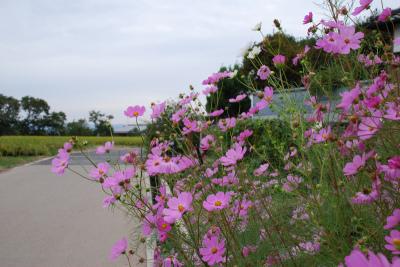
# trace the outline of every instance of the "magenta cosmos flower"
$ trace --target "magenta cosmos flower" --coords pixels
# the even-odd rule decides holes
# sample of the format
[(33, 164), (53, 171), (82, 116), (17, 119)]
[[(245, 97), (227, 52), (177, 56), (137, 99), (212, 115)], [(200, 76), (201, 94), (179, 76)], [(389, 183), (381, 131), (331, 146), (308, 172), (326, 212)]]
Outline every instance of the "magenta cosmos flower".
[(360, 44), (361, 40), (364, 36), (364, 33), (360, 32), (355, 33), (355, 28), (354, 26), (351, 26), (347, 27), (341, 27), (340, 30), (340, 34), (341, 46), (339, 50), (338, 49), (338, 53), (343, 54), (349, 54), (351, 50), (355, 50), (359, 48), (360, 48)]
[(392, 215), (387, 217), (387, 222), (385, 226), (384, 225), (384, 229), (391, 229), (399, 225), (400, 221), (400, 209), (395, 209), (392, 214)]
[(365, 164), (367, 159), (365, 155), (366, 154), (361, 155), (363, 156), (357, 155), (353, 158), (352, 162), (346, 163), (345, 167), (343, 169), (344, 175), (348, 176), (356, 174)]
[(381, 128), (382, 124), (380, 120), (380, 118), (372, 117), (362, 118), (361, 122), (358, 127), (358, 131), (357, 133), (358, 137), (362, 140), (366, 140), (374, 136), (378, 131)]
[(221, 130), (221, 131), (225, 132), (229, 129), (234, 128), (236, 124), (236, 118), (234, 117), (231, 118), (221, 119), (218, 121), (218, 126)]
[(373, 0), (361, 0), (359, 1), (360, 5), (361, 6), (356, 7), (353, 12), (352, 15), (355, 16), (361, 13), (363, 10), (368, 9)]
[(207, 151), (214, 142), (215, 144), (215, 137), (212, 135), (206, 135), (205, 137), (201, 139), (200, 144), (200, 149), (203, 151)]
[(222, 109), (218, 109), (220, 110), (216, 110), (208, 114), (210, 117), (217, 117), (223, 114), (224, 112), (224, 110)]
[(400, 45), (400, 37), (398, 37), (394, 39), (393, 42), (395, 45)]
[(63, 175), (65, 171), (65, 170), (68, 166), (70, 158), (69, 154), (63, 149), (60, 149), (59, 153), (58, 154), (52, 161), (52, 166), (51, 171), (56, 174), (59, 175)]
[(225, 257), (224, 259), (223, 255), (225, 252), (225, 244), (224, 240), (219, 241), (217, 236), (212, 236), (209, 238), (206, 237), (203, 241), (203, 246), (204, 247), (200, 248), (200, 253), (202, 256), (203, 261), (207, 262), (210, 266), (212, 266), (219, 263), (225, 262)]
[(193, 197), (191, 193), (187, 192), (183, 192), (178, 195), (178, 197), (173, 197), (169, 199), (167, 203), (168, 206), (169, 207), (163, 210), (164, 221), (171, 224), (174, 223), (178, 220), (181, 219), (184, 213), (193, 209), (192, 206)]
[(264, 174), (267, 169), (269, 168), (269, 164), (267, 163), (261, 165), (255, 170), (254, 170), (253, 174), (256, 176), (260, 176)]
[(112, 150), (114, 146), (114, 142), (111, 142), (109, 141), (107, 142), (102, 146), (97, 147), (96, 152), (96, 154), (100, 154), (99, 155), (103, 154), (108, 153)]
[(218, 192), (215, 194), (209, 195), (203, 203), (203, 207), (208, 211), (221, 210), (228, 207), (231, 198), (232, 192), (225, 192), (227, 193), (222, 192)]
[(240, 144), (236, 143), (233, 147), (226, 152), (225, 156), (222, 156), (220, 159), (221, 164), (225, 166), (229, 166), (236, 165), (239, 160), (243, 159), (244, 155), (246, 152), (246, 148), (243, 148)]
[(285, 63), (286, 59), (285, 56), (279, 54), (275, 56), (274, 56), (272, 60), (275, 66), (278, 67), (282, 67)]
[(313, 14), (314, 13), (310, 12), (306, 15), (305, 16), (303, 20), (303, 24), (307, 24), (312, 22), (313, 20)]
[(104, 178), (106, 177), (109, 170), (110, 166), (107, 162), (102, 162), (104, 163), (99, 163), (97, 167), (93, 167), (90, 171), (89, 174), (89, 176), (95, 180), (99, 181), (101, 179), (99, 178)]
[(140, 106), (136, 105), (137, 106), (129, 106), (124, 112), (124, 114), (128, 117), (133, 118), (131, 117), (136, 117), (136, 118), (143, 115), (145, 111), (146, 110), (144, 106)]
[(162, 113), (164, 113), (166, 106), (166, 102), (164, 102), (157, 104), (153, 103), (151, 106), (152, 112), (151, 117), (152, 119), (156, 119), (160, 117), (161, 117)]
[(271, 71), (268, 66), (262, 65), (258, 71), (257, 70), (257, 74), (261, 80), (267, 80), (271, 73)]
[(359, 84), (357, 84), (356, 87), (349, 91), (344, 92), (340, 94), (342, 98), (340, 103), (337, 106), (337, 108), (343, 109), (344, 111), (348, 111), (351, 107), (352, 104), (356, 102), (361, 94), (361, 88)]
[(239, 95), (238, 95), (234, 98), (229, 99), (229, 102), (232, 103), (237, 103), (241, 101), (247, 97), (247, 95), (245, 94), (241, 94)]
[(378, 18), (378, 21), (383, 22), (384, 22), (391, 16), (392, 12), (391, 8), (385, 8), (381, 13)]
[(125, 237), (115, 243), (111, 250), (110, 257), (109, 255), (110, 260), (116, 260), (118, 257), (126, 252), (128, 245), (127, 239)]
[(400, 231), (396, 230), (392, 230), (390, 233), (390, 236), (386, 236), (385, 239), (386, 240), (388, 244), (384, 246), (386, 247), (385, 248), (391, 251), (392, 251), (393, 254), (398, 255), (400, 254)]
[[(351, 253), (350, 255), (345, 257), (345, 263), (347, 267), (400, 267), (400, 261), (399, 259), (395, 259), (391, 265), (390, 263), (384, 255), (380, 253), (378, 254), (374, 254), (373, 252), (369, 251), (368, 253), (368, 257), (359, 250), (358, 249), (354, 249)], [(344, 265), (340, 265), (338, 266), (342, 266)]]

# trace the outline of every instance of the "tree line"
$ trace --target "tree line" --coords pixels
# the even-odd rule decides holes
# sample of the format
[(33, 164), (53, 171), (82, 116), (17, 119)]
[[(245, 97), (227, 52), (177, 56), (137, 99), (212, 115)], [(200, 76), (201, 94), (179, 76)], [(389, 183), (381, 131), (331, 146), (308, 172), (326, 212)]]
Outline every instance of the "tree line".
[[(0, 135), (76, 135), (80, 136), (87, 135), (110, 135), (110, 131), (114, 132), (110, 122), (114, 117), (111, 115), (107, 115), (99, 111), (93, 110), (89, 112), (89, 120), (82, 118), (71, 122), (67, 122), (67, 117), (65, 113), (61, 111), (51, 111), (48, 103), (42, 99), (29, 96), (25, 96), (20, 99), (0, 94)], [(92, 128), (89, 123), (93, 124)]]

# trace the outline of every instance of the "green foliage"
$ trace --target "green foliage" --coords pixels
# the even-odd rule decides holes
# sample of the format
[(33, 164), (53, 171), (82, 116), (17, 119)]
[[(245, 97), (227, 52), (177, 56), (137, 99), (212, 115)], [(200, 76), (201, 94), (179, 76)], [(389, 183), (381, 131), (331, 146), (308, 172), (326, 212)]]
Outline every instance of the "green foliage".
[(253, 131), (253, 135), (249, 138), (249, 142), (256, 148), (258, 153), (261, 153), (256, 157), (252, 157), (251, 160), (254, 161), (250, 164), (257, 168), (261, 163), (269, 162), (272, 168), (282, 168), (284, 164), (283, 159), (289, 148), (293, 145), (292, 140), (292, 131), (288, 123), (279, 119), (251, 119), (253, 120), (239, 121), (233, 132), (234, 135), (238, 135), (242, 130), (248, 129)]
[[(57, 150), (70, 138), (65, 136), (0, 136), (0, 156), (41, 156), (45, 155), (48, 156), (56, 154)], [(142, 143), (140, 137), (114, 137), (115, 144), (121, 146), (137, 146)], [(111, 137), (103, 137), (83, 136), (77, 138), (81, 141), (87, 141), (87, 146), (92, 147), (104, 144), (106, 141), (110, 141)]]
[(66, 126), (66, 134), (72, 136), (86, 136), (93, 135), (93, 131), (89, 126), (86, 120), (84, 119), (78, 119), (80, 120), (69, 122)]
[[(244, 99), (238, 103), (230, 103), (228, 99), (234, 98), (238, 95), (244, 93), (248, 93), (249, 90), (243, 78), (239, 77), (231, 78), (225, 78), (218, 82), (217, 87), (220, 89), (215, 93), (207, 97), (206, 109), (208, 113), (216, 110), (221, 109), (226, 110), (221, 116), (222, 118), (231, 117), (237, 117), (240, 113), (248, 111), (250, 107), (251, 103), (250, 99), (248, 97)], [(229, 71), (238, 71), (240, 66), (236, 65), (228, 68), (222, 67), (218, 72)]]
[(99, 136), (107, 136), (114, 132), (113, 127), (112, 127), (110, 122), (113, 118), (113, 116), (111, 115), (106, 115), (98, 111), (93, 110), (89, 112), (89, 121), (93, 123), (95, 125), (95, 129), (94, 133)]
[(0, 135), (9, 134), (15, 134), (17, 131), (20, 107), (20, 104), (18, 100), (12, 97), (8, 97), (4, 95), (0, 94)]

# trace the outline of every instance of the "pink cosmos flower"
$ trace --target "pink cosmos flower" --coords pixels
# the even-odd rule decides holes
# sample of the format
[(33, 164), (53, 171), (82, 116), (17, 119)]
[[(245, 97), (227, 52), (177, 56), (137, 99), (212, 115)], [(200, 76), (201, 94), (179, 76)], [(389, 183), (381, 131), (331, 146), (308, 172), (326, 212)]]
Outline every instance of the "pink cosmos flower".
[(221, 192), (217, 192), (216, 194), (208, 195), (208, 196), (204, 202), (203, 200), (203, 207), (208, 211), (221, 210), (228, 207), (231, 197), (232, 192), (225, 192), (227, 193)]
[(237, 141), (242, 142), (246, 141), (244, 140), (251, 136), (253, 135), (253, 131), (247, 129), (243, 131), (242, 131), (237, 138)]
[(366, 140), (374, 136), (378, 131), (381, 128), (382, 124), (380, 120), (380, 118), (372, 117), (368, 117), (366, 118), (362, 118), (361, 122), (358, 127), (358, 131), (357, 133), (358, 137), (362, 140)]
[(205, 137), (201, 139), (200, 144), (200, 149), (203, 151), (207, 151), (214, 142), (215, 144), (215, 137), (212, 135), (206, 135)]
[(108, 196), (104, 198), (103, 201), (103, 208), (107, 208), (111, 206), (112, 204), (116, 202), (116, 200), (115, 196)]
[(164, 209), (162, 213), (164, 217), (165, 222), (166, 222), (171, 224), (182, 218), (183, 214), (188, 211), (192, 211), (193, 210), (192, 205), (193, 197), (191, 193), (189, 192), (182, 192), (177, 196), (179, 197), (173, 197), (169, 199), (167, 203), (168, 207), (168, 208)]
[(225, 262), (225, 257), (222, 256), (225, 252), (225, 244), (224, 240), (219, 241), (217, 236), (213, 236), (209, 238), (205, 238), (203, 241), (203, 246), (204, 247), (200, 248), (200, 253), (202, 256), (203, 261), (207, 262), (210, 266), (212, 266), (216, 264)]
[(392, 214), (392, 215), (387, 217), (387, 222), (385, 226), (384, 227), (385, 230), (391, 229), (399, 225), (400, 221), (400, 209), (395, 209)]
[(225, 78), (231, 77), (233, 73), (228, 71), (226, 71), (222, 72), (214, 73), (205, 80), (203, 80), (202, 84), (205, 85), (211, 85), (216, 84), (221, 80)]
[(184, 118), (183, 121), (184, 126), (183, 130), (183, 134), (186, 135), (192, 132), (200, 132), (201, 130), (198, 125), (198, 122), (196, 121), (191, 121), (190, 119), (186, 118)]
[(258, 71), (257, 70), (257, 74), (261, 80), (267, 80), (271, 73), (271, 71), (268, 66), (262, 65)]
[(253, 174), (256, 176), (260, 176), (263, 175), (268, 168), (269, 168), (269, 164), (267, 163), (260, 165), (256, 170), (255, 169)]
[(238, 95), (234, 98), (229, 99), (229, 102), (232, 103), (237, 103), (241, 101), (247, 97), (247, 95), (245, 94), (241, 94), (239, 95)]
[(390, 233), (390, 235), (385, 237), (385, 239), (388, 244), (386, 245), (385, 246), (386, 249), (390, 251), (394, 254), (396, 255), (400, 255), (400, 231), (396, 230), (392, 230)]
[(128, 246), (128, 243), (126, 238), (122, 238), (121, 240), (117, 241), (114, 245), (111, 250), (110, 257), (109, 255), (110, 260), (116, 260), (120, 255), (125, 254)]
[(136, 118), (142, 116), (146, 110), (144, 106), (141, 106), (138, 105), (134, 106), (129, 106), (124, 112), (124, 113), (126, 116), (131, 118), (136, 117)]
[(223, 166), (229, 166), (236, 165), (238, 161), (242, 160), (247, 149), (245, 147), (239, 146), (241, 145), (237, 143), (235, 144), (234, 144), (232, 148), (227, 151), (225, 155), (220, 158), (220, 161)]
[(272, 60), (275, 66), (278, 67), (282, 67), (285, 63), (286, 59), (285, 56), (278, 54), (279, 55), (275, 55)]
[(208, 95), (212, 93), (213, 93), (217, 92), (218, 88), (217, 86), (213, 85), (212, 85), (208, 87), (202, 91), (203, 94), (207, 96)]
[(73, 148), (73, 144), (69, 142), (65, 142), (67, 143), (64, 143), (63, 148), (66, 152), (70, 153), (71, 152)]
[(179, 104), (179, 105), (183, 106), (189, 104), (189, 103), (197, 98), (199, 94), (197, 93), (191, 93), (190, 95), (186, 95), (183, 99), (178, 102)]
[(183, 117), (186, 112), (186, 110), (187, 109), (183, 108), (179, 110), (172, 115), (171, 119), (174, 123), (178, 123)]
[(314, 13), (310, 12), (304, 17), (303, 22), (303, 24), (307, 24), (313, 21), (313, 14)]
[(138, 152), (134, 151), (130, 152), (129, 152), (121, 156), (120, 159), (121, 161), (127, 164), (131, 164), (135, 163), (138, 156)]
[(383, 170), (388, 178), (390, 179), (388, 180), (396, 180), (400, 178), (400, 156), (394, 156), (388, 160), (388, 164)]
[(220, 119), (218, 123), (219, 128), (224, 132), (228, 130), (229, 129), (234, 128), (236, 124), (236, 118), (232, 117), (233, 118)]
[(368, 189), (364, 189), (364, 191), (362, 192), (357, 192), (355, 197), (352, 198), (351, 202), (355, 204), (364, 205), (369, 204), (375, 201), (379, 198), (380, 194), (380, 182), (377, 178), (377, 180), (373, 182), (372, 186), (372, 190)]
[(350, 255), (345, 257), (345, 263), (347, 267), (399, 267), (400, 265), (400, 260), (398, 259), (393, 260), (393, 264), (390, 264), (390, 263), (384, 255), (380, 253), (375, 255), (372, 251), (368, 251), (368, 257), (359, 250), (358, 249), (354, 249), (351, 253)]
[(346, 163), (345, 167), (343, 169), (344, 175), (349, 176), (356, 174), (365, 164), (367, 159), (365, 154), (361, 155), (363, 156), (357, 155), (353, 158), (352, 162)]
[(163, 261), (162, 266), (163, 267), (182, 267), (184, 266), (177, 258), (177, 254), (166, 257)]
[(243, 218), (244, 217), (246, 217), (248, 213), (248, 210), (253, 207), (253, 203), (251, 200), (243, 199), (241, 200), (237, 200), (234, 202), (234, 206), (232, 210), (234, 214), (238, 215)]
[(339, 51), (340, 54), (349, 54), (351, 49), (354, 50), (360, 48), (360, 44), (361, 40), (364, 36), (364, 32), (355, 32), (355, 28), (354, 26), (351, 26), (347, 27), (341, 27), (340, 30), (340, 37), (342, 44)]
[(349, 91), (344, 92), (340, 94), (342, 98), (341, 101), (341, 103), (337, 105), (337, 108), (340, 108), (344, 110), (344, 111), (348, 111), (353, 103), (357, 100), (358, 100), (360, 95), (361, 95), (361, 88), (358, 82), (356, 86), (356, 87)]
[(217, 117), (223, 114), (224, 112), (224, 110), (222, 109), (218, 109), (220, 110), (216, 110), (210, 113), (209, 112), (209, 116), (213, 117)]
[(111, 142), (109, 141), (107, 142), (102, 146), (97, 147), (96, 152), (96, 154), (100, 155), (103, 154), (108, 153), (112, 150), (114, 146), (114, 142)]
[(325, 128), (322, 128), (318, 133), (314, 135), (314, 142), (317, 143), (325, 142), (332, 136), (331, 127), (329, 126)]
[(166, 106), (166, 102), (161, 102), (163, 103), (157, 104), (153, 103), (151, 106), (152, 112), (151, 117), (152, 119), (156, 119), (160, 117), (161, 117), (162, 113), (164, 113)]
[(293, 65), (297, 66), (299, 61), (303, 58), (304, 58), (307, 53), (309, 52), (310, 48), (308, 45), (306, 45), (303, 52), (296, 55), (292, 60)]
[(368, 9), (373, 0), (361, 0), (359, 1), (360, 5), (361, 6), (356, 7), (351, 15), (356, 16), (362, 12), (363, 10)]
[(400, 37), (398, 37), (394, 39), (393, 42), (394, 45), (400, 45)]
[(252, 253), (256, 252), (257, 248), (256, 246), (250, 245), (248, 246), (244, 246), (242, 249), (242, 253), (243, 257), (247, 257), (251, 254), (249, 253)]
[(295, 176), (290, 174), (287, 176), (287, 180), (283, 185), (283, 190), (287, 191), (285, 192), (290, 192), (297, 188), (299, 185), (303, 180), (301, 177), (297, 176)]
[(267, 104), (268, 105), (272, 102), (273, 98), (274, 91), (272, 87), (268, 87), (268, 86), (264, 88), (264, 89), (263, 99)]
[(104, 178), (106, 177), (109, 170), (110, 166), (107, 162), (102, 162), (104, 163), (100, 163), (97, 165), (97, 169), (96, 167), (92, 167), (89, 173), (89, 176), (95, 180), (98, 181), (101, 179), (99, 178)]
[(52, 166), (51, 171), (54, 173), (58, 175), (63, 175), (65, 171), (69, 164), (70, 157), (68, 153), (65, 150), (61, 149), (58, 154), (52, 161)]
[(392, 12), (391, 8), (385, 8), (381, 13), (378, 18), (378, 21), (383, 22), (384, 22), (391, 16)]
[(394, 120), (400, 120), (400, 106), (393, 102), (387, 102), (386, 105), (387, 109), (386, 109), (384, 117), (385, 119)]

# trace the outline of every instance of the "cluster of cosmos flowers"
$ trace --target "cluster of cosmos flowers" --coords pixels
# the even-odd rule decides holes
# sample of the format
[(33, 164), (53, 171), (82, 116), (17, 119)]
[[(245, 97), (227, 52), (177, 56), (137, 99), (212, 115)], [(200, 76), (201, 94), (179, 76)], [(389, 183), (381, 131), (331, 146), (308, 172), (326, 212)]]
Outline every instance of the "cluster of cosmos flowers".
[[(341, 260), (340, 266), (356, 267), (367, 266), (400, 266), (400, 261), (397, 257), (388, 258), (389, 254), (400, 255), (400, 210), (394, 196), (400, 188), (400, 154), (381, 155), (382, 151), (378, 146), (385, 146), (388, 136), (381, 136), (383, 131), (393, 131), (393, 135), (398, 135), (400, 115), (399, 89), (385, 70), (380, 69), (370, 81), (356, 81), (352, 88), (342, 92), (338, 103), (319, 101), (318, 97), (311, 96), (304, 101), (313, 111), (304, 117), (305, 128), (300, 138), (304, 138), (304, 145), (288, 147), (283, 158), (284, 166), (280, 168), (260, 155), (252, 143), (253, 129), (236, 131), (239, 123), (249, 119), (273, 103), (274, 95), (278, 89), (271, 86), (256, 88), (251, 92), (243, 92), (230, 99), (229, 103), (239, 103), (252, 94), (260, 99), (254, 106), (235, 117), (226, 116), (225, 109), (205, 111), (199, 98), (199, 93), (191, 92), (174, 101), (151, 104), (149, 117), (155, 122), (161, 121), (172, 129), (169, 138), (153, 137), (144, 156), (136, 149), (121, 156), (117, 161), (93, 162), (93, 167), (87, 172), (87, 179), (100, 184), (106, 195), (102, 206), (121, 205), (141, 221), (141, 241), (155, 237), (153, 266), (270, 266), (286, 264), (304, 255), (316, 255), (322, 249), (326, 231), (312, 222), (312, 213), (306, 203), (304, 194), (298, 193), (300, 201), (289, 210), (290, 218), (287, 223), (291, 228), (302, 227), (307, 234), (291, 235), (291, 245), (287, 245), (280, 231), (287, 228), (275, 224), (271, 211), (274, 200), (271, 192), (278, 192), (292, 198), (299, 192), (310, 192), (314, 182), (306, 175), (313, 173), (313, 163), (303, 158), (307, 151), (330, 146), (344, 161), (340, 169), (343, 180), (357, 190), (347, 200), (354, 207), (374, 205), (385, 208), (383, 227), (376, 231), (386, 231), (387, 235), (383, 240), (386, 251), (376, 253), (354, 243), (354, 250)], [(248, 51), (247, 57), (257, 65), (256, 79), (267, 81), (275, 75), (268, 67), (274, 65), (278, 70), (290, 62), (294, 65), (300, 64), (312, 48), (337, 56), (357, 53), (365, 35), (338, 19), (314, 23), (313, 12), (305, 16), (303, 24), (312, 24), (308, 32), (315, 32), (321, 26), (324, 33), (317, 41), (314, 47), (307, 47), (289, 62), (284, 55), (277, 53), (270, 62), (260, 63), (257, 58), (262, 49), (256, 46)], [(70, 153), (75, 145), (73, 141), (65, 143), (52, 162), (52, 171), (60, 176), (70, 167)], [(235, 79), (235, 72), (226, 71), (213, 74), (203, 81), (202, 95), (220, 94), (218, 84), (225, 79)], [(359, 52), (358, 61), (368, 69), (399, 64), (399, 58), (383, 59), (377, 55), (363, 55)], [(130, 246), (129, 238), (124, 237), (112, 247), (110, 258), (114, 260), (122, 255), (132, 257), (135, 246)], [(136, 121), (147, 114), (145, 106), (129, 106), (123, 113)], [(147, 176), (157, 177), (161, 183), (153, 191), (153, 198), (146, 189)], [(95, 150), (97, 154), (108, 154), (115, 147), (111, 140)], [(360, 4), (351, 15), (356, 16), (368, 8), (373, 0), (360, 0)], [(248, 239), (238, 237), (257, 225), (257, 239)], [(280, 243), (282, 248), (266, 253), (262, 251), (266, 243)], [(382, 10), (379, 21), (390, 20), (391, 9)], [(258, 158), (258, 166), (249, 165), (249, 159)], [(337, 9), (341, 16), (349, 16), (346, 9)], [(324, 202), (317, 193), (313, 201)], [(255, 254), (260, 256), (251, 264)]]

